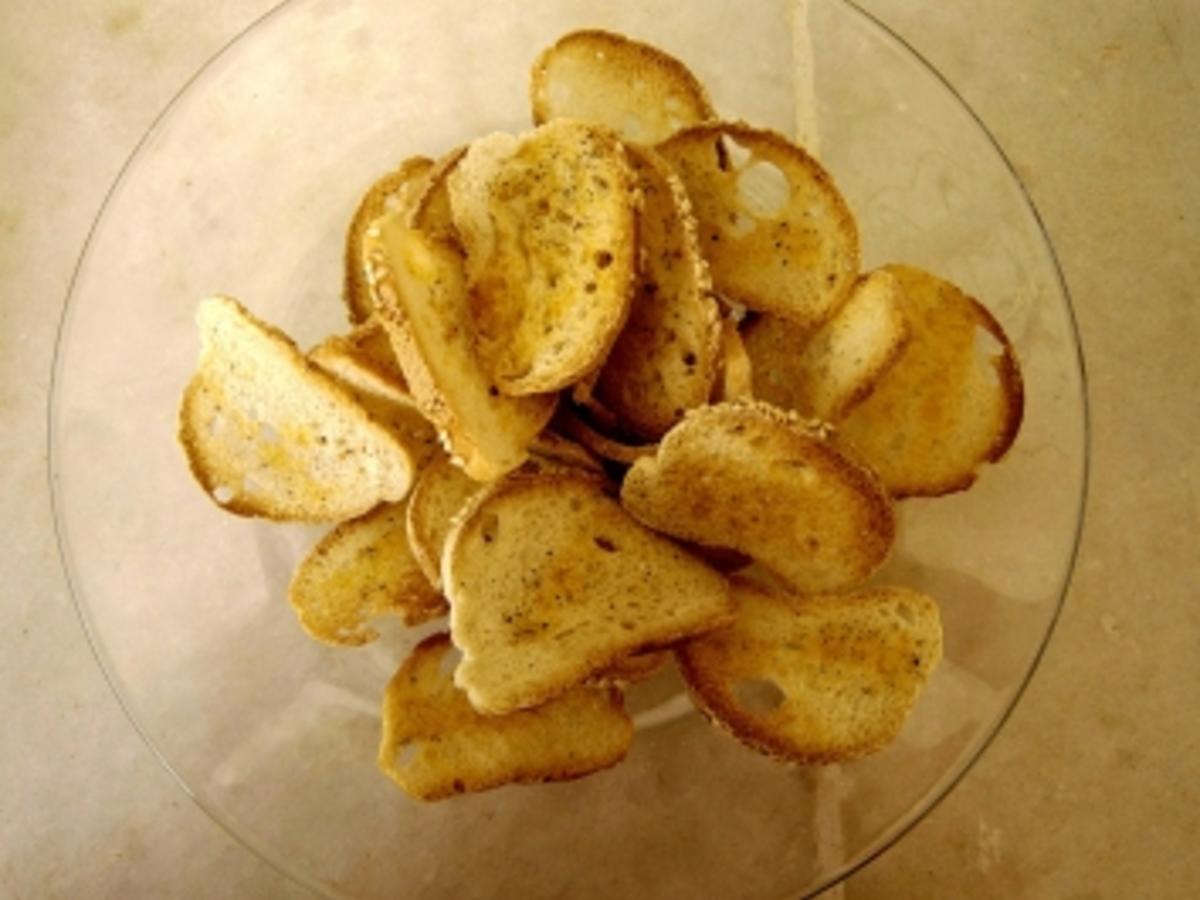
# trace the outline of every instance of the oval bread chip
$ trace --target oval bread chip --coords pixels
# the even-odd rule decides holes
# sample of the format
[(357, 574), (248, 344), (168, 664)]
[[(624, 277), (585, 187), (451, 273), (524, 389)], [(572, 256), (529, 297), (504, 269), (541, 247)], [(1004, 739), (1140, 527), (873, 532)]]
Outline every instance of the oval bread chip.
[(598, 30), (580, 30), (565, 35), (536, 59), (531, 75), (530, 96), (535, 125), (561, 117), (607, 125), (629, 142), (651, 144), (664, 140), (682, 127), (715, 118), (712, 106), (703, 85), (681, 61), (657, 48), (610, 32)]
[(406, 504), (382, 504), (364, 516), (340, 524), (314, 547), (295, 572), (288, 588), (288, 598), (305, 630), (316, 639), (333, 645), (354, 646), (374, 641), (380, 634), (366, 624), (371, 616), (396, 614), (408, 625), (415, 625), (445, 614), (448, 604), (426, 579), (413, 556), (405, 535)]
[(202, 344), (198, 369), (185, 389), (179, 413), (179, 436), (195, 478), (215, 502), (233, 514), (297, 521), (336, 521), (360, 515), (382, 501), (397, 501), (407, 494), (415, 469), (413, 454), (407, 446), (370, 416), (341, 385), (305, 358), (286, 334), (254, 317), (234, 299), (218, 296), (202, 301), (196, 313)]
[(470, 311), (480, 365), (504, 394), (515, 395), (549, 392), (569, 386), (602, 363), (626, 320), (633, 291), (636, 241), (636, 199), (633, 174), (622, 145), (608, 130), (560, 119), (520, 138), (498, 133), (475, 141), (447, 178), (453, 218), (466, 253)]
[(484, 716), (473, 710), (464, 693), (454, 686), (446, 661), (453, 649), (447, 633), (428, 636), (416, 647), (389, 682), (382, 705), (382, 731), (377, 764), (408, 795), (429, 802), (465, 792), (481, 791), (513, 783), (537, 783), (575, 779), (614, 765), (624, 757), (633, 739), (633, 722), (625, 712), (620, 693), (608, 687), (578, 686), (544, 705), (499, 716)]
[(592, 478), (560, 472), (505, 479), (475, 497), (448, 537), (442, 560), (442, 579), (451, 607), (451, 633), (464, 655), (455, 673), (455, 683), (466, 690), (475, 709), (491, 714), (500, 714), (546, 701), (633, 652), (662, 646), (728, 622), (727, 586), (720, 575), (666, 539), (637, 524)]
[(982, 463), (999, 461), (1014, 441), (1023, 416), (1024, 390), (1016, 353), (1001, 326), (985, 307), (950, 283), (913, 267), (894, 265), (885, 268), (898, 280), (900, 305), (912, 337), (894, 364), (879, 380), (872, 393), (837, 425), (834, 441), (873, 468), (894, 496), (937, 496), (970, 487)]
[(701, 245), (707, 256), (716, 290), (748, 308), (773, 313), (808, 327), (826, 320), (841, 303), (859, 271), (858, 229), (847, 205), (826, 171), (805, 151), (777, 133), (738, 123), (710, 123), (687, 128), (656, 148), (681, 176), (699, 221)]
[(879, 750), (896, 736), (942, 654), (942, 628), (937, 607), (929, 597), (902, 587), (865, 587), (848, 594), (805, 596), (774, 595), (736, 579), (731, 583), (738, 610), (735, 624), (684, 643), (677, 651), (681, 671), (696, 704), (710, 719), (749, 746), (774, 757), (798, 763), (830, 763), (850, 760)]
[(464, 508), (467, 502), (482, 486), (449, 460), (444, 458), (426, 468), (415, 483), (407, 507), (407, 538), (413, 555), (429, 582), (441, 589), (440, 563), (446, 537), (450, 533), (453, 517)]
[(884, 562), (893, 540), (895, 527), (891, 502), (874, 475), (847, 459), (799, 421), (764, 403), (728, 403), (694, 410), (660, 442), (656, 457), (638, 460), (626, 475), (620, 502), (645, 525), (683, 540), (738, 550), (766, 566), (799, 591), (833, 591), (863, 581)]

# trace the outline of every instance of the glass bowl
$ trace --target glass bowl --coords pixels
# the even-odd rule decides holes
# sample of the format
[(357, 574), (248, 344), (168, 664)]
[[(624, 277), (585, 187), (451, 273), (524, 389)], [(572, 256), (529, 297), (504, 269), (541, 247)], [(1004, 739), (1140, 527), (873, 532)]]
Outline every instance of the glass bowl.
[[(1079, 532), (1086, 473), (1086, 414), (1080, 357), (1069, 301), (1047, 237), (1015, 174), (983, 126), (942, 78), (881, 24), (847, 2), (812, 3), (811, 42), (793, 41), (791, 3), (773, 0), (731, 9), (725, 2), (508, 3), (293, 0), (269, 14), (231, 43), (188, 84), (140, 143), (106, 201), (80, 262), (62, 321), (51, 400), (51, 478), (63, 563), (98, 658), (134, 724), (187, 792), (218, 822), (286, 874), (326, 895), (353, 897), (793, 897), (817, 892), (873, 857), (919, 820), (969, 769), (1011, 711), (1038, 660), (1062, 603)], [(955, 281), (991, 307), (1019, 349), (1028, 394), (1024, 427), (1008, 458), (963, 495), (901, 503), (899, 541), (884, 578), (930, 592), (944, 610), (945, 658), (898, 740), (878, 755), (842, 767), (787, 768), (747, 750), (691, 713), (672, 672), (633, 692), (640, 730), (627, 761), (609, 771), (572, 784), (507, 788), (434, 805), (417, 804), (396, 791), (375, 768), (380, 692), (409, 646), (428, 631), (386, 627), (380, 641), (360, 650), (325, 648), (304, 636), (284, 598), (290, 571), (320, 531), (241, 520), (222, 514), (192, 482), (174, 436), (178, 396), (196, 362), (195, 303), (209, 292), (230, 293), (307, 345), (346, 325), (340, 299), (343, 231), (358, 198), (373, 179), (411, 153), (435, 154), (489, 130), (527, 128), (526, 72), (536, 52), (571, 27), (604, 26), (660, 45), (695, 67), (722, 114), (792, 132), (798, 111), (815, 109), (821, 157), (859, 217), (866, 267), (893, 260), (913, 262)], [(815, 58), (815, 89), (793, 86), (793, 56)]]

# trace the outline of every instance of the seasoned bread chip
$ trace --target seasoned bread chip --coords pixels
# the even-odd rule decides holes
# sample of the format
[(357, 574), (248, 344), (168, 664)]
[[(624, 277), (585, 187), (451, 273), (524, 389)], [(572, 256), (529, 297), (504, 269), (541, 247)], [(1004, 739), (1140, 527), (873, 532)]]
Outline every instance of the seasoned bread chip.
[(314, 547), (295, 572), (288, 589), (288, 598), (305, 630), (317, 640), (336, 645), (354, 646), (372, 642), (380, 635), (366, 623), (372, 615), (398, 614), (406, 625), (415, 625), (444, 614), (448, 608), (442, 595), (431, 586), (414, 559), (405, 536), (406, 504), (382, 504), (364, 516), (340, 524)]
[(685, 190), (668, 165), (650, 149), (629, 147), (628, 152), (643, 200), (638, 229), (641, 260), (630, 315), (599, 374), (594, 395), (617, 416), (625, 428), (646, 439), (657, 440), (689, 409), (707, 402), (715, 379), (720, 329), (718, 305), (712, 295), (708, 268), (700, 251), (695, 222)]
[(688, 128), (657, 147), (660, 153), (676, 169), (686, 187), (699, 222), (702, 247), (707, 256), (716, 290), (746, 307), (782, 316), (803, 326), (816, 326), (830, 316), (845, 297), (859, 270), (858, 228), (845, 202), (825, 170), (801, 148), (777, 133), (738, 123), (712, 123)]
[(493, 715), (542, 703), (637, 650), (662, 646), (728, 622), (728, 599), (725, 579), (697, 559), (635, 522), (592, 478), (555, 472), (546, 475), (509, 477), (475, 497), (448, 538), (442, 560), (442, 579), (451, 607), (451, 633), (464, 656), (455, 673), (455, 683), (466, 690), (474, 708)]
[(710, 719), (749, 746), (774, 757), (798, 763), (831, 763), (854, 759), (881, 749), (895, 737), (942, 654), (942, 629), (937, 606), (930, 598), (913, 590), (895, 587), (865, 587), (848, 594), (801, 597), (771, 594), (735, 578), (732, 586), (739, 613), (733, 625), (684, 643), (677, 651), (680, 667), (695, 702)]
[(897, 281), (889, 271), (878, 270), (857, 280), (846, 301), (828, 321), (814, 331), (765, 313), (747, 326), (743, 338), (752, 363), (755, 396), (778, 406), (834, 423), (869, 395), (881, 376), (896, 362), (908, 338), (908, 328), (899, 302)]
[(309, 362), (286, 335), (254, 317), (234, 299), (218, 296), (201, 301), (196, 315), (203, 345), (198, 368), (184, 392), (179, 415), (179, 437), (196, 480), (219, 505), (234, 514), (283, 520), (336, 521), (360, 515), (382, 501), (401, 500), (407, 493), (415, 470), (411, 451), (373, 418), (336, 381)]
[(712, 400), (717, 402), (754, 399), (753, 363), (737, 324), (730, 316), (723, 316), (721, 321), (720, 344), (720, 356), (718, 362), (718, 376), (715, 382)]
[(421, 473), (414, 486), (407, 507), (407, 538), (413, 555), (428, 581), (440, 590), (442, 586), (440, 568), (442, 552), (455, 515), (463, 509), (467, 502), (482, 486), (446, 458), (432, 464)]
[(520, 465), (528, 456), (528, 445), (553, 415), (557, 397), (548, 395), (515, 398), (502, 395), (482, 371), (475, 356), (461, 259), (452, 247), (404, 226), (402, 219), (392, 214), (374, 223), (364, 238), (364, 252), (375, 298), (376, 314), (386, 329), (419, 409), (439, 430), (449, 450), (473, 479), (490, 480)]
[(429, 636), (416, 647), (389, 682), (382, 706), (382, 732), (377, 765), (411, 797), (430, 802), (464, 792), (482, 791), (507, 784), (561, 781), (578, 778), (614, 765), (624, 757), (631, 745), (634, 729), (618, 691), (606, 687), (579, 686), (537, 708), (496, 716), (479, 715), (452, 681), (446, 661), (453, 649), (447, 633)]
[(352, 323), (358, 324), (368, 320), (373, 308), (366, 278), (362, 266), (362, 237), (370, 223), (386, 213), (397, 210), (410, 211), (425, 186), (425, 178), (434, 165), (433, 161), (422, 155), (407, 158), (396, 170), (378, 180), (361, 199), (349, 226), (345, 243), (343, 297)]
[(645, 144), (660, 142), (683, 127), (714, 118), (714, 112), (703, 85), (682, 62), (657, 48), (610, 32), (598, 30), (582, 30), (566, 34), (537, 58), (531, 74), (530, 95), (534, 123), (539, 124), (558, 118), (569, 118), (606, 125), (627, 141)]
[(636, 242), (636, 198), (633, 173), (621, 143), (605, 129), (560, 119), (521, 137), (498, 133), (475, 141), (447, 178), (453, 218), (466, 253), (470, 313), (475, 330), (475, 348), (482, 366), (502, 392), (513, 396), (554, 391), (572, 384), (602, 363), (625, 321), (633, 292)]
[(737, 550), (765, 565), (799, 591), (835, 590), (862, 582), (884, 562), (894, 537), (894, 517), (889, 497), (871, 473), (852, 462), (795, 419), (764, 403), (728, 403), (694, 410), (660, 442), (657, 457), (640, 460), (628, 471), (621, 492), (622, 505), (647, 526), (685, 540)]
[(1024, 390), (1016, 354), (1003, 329), (986, 308), (952, 284), (910, 266), (886, 266), (898, 282), (901, 307), (912, 337), (894, 365), (880, 378), (873, 392), (838, 424), (834, 441), (871, 466), (894, 496), (937, 496), (970, 487), (982, 463), (999, 461), (1014, 441), (1023, 416)]
[(448, 180), (451, 173), (466, 153), (466, 145), (453, 150), (438, 160), (425, 177), (421, 191), (413, 204), (408, 224), (434, 238), (448, 240), (457, 245), (459, 241), (458, 232), (454, 225), (448, 187)]

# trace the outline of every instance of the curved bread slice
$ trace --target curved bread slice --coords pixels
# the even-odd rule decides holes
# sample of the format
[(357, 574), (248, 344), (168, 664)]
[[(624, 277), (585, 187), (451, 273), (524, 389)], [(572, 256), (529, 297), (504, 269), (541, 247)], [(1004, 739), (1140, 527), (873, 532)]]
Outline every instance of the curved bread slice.
[(421, 191), (413, 203), (408, 224), (436, 239), (443, 239), (459, 244), (458, 230), (454, 226), (447, 179), (466, 153), (467, 148), (463, 146), (453, 150), (438, 160), (425, 177)]
[(732, 317), (724, 316), (721, 321), (720, 346), (720, 357), (718, 363), (718, 376), (714, 385), (713, 396), (714, 402), (741, 400), (751, 400), (754, 396), (753, 364), (737, 324)]
[(745, 328), (745, 346), (753, 363), (754, 395), (775, 405), (834, 423), (869, 395), (874, 386), (899, 357), (908, 338), (908, 328), (899, 304), (897, 279), (888, 271), (878, 270), (857, 280), (847, 300), (828, 321), (814, 331), (778, 317), (764, 314)]
[(407, 538), (414, 557), (428, 581), (436, 587), (441, 588), (440, 562), (447, 535), (451, 529), (453, 519), (482, 486), (449, 460), (444, 458), (425, 469), (415, 483), (407, 507)]
[(532, 69), (530, 91), (533, 119), (536, 125), (557, 118), (570, 118), (607, 125), (629, 142), (652, 144), (664, 139), (683, 127), (714, 118), (712, 106), (703, 85), (681, 61), (652, 46), (601, 30), (583, 30), (566, 34), (539, 56)]
[(718, 292), (751, 309), (773, 313), (808, 327), (826, 320), (844, 299), (859, 270), (858, 229), (847, 205), (825, 170), (805, 151), (777, 133), (737, 123), (713, 123), (688, 128), (657, 147), (685, 184), (699, 222), (701, 242)]
[(360, 201), (351, 221), (345, 241), (343, 298), (351, 321), (357, 324), (368, 320), (373, 308), (368, 285), (362, 266), (362, 238), (370, 223), (386, 213), (397, 210), (410, 210), (425, 186), (424, 179), (435, 164), (425, 156), (415, 156), (407, 159), (394, 171), (387, 174), (374, 183)]
[(632, 433), (656, 441), (689, 409), (707, 402), (715, 379), (720, 329), (718, 305), (713, 297), (707, 265), (700, 252), (695, 221), (684, 188), (667, 164), (650, 149), (629, 147), (628, 152), (643, 200), (637, 231), (641, 259), (629, 317), (599, 374), (594, 394)]
[(912, 337), (893, 366), (880, 379), (871, 394), (838, 424), (834, 440), (873, 468), (894, 496), (936, 496), (970, 487), (982, 463), (999, 461), (1014, 441), (1022, 419), (1024, 400), (1023, 384), (1015, 351), (999, 323), (981, 304), (950, 283), (910, 266), (887, 266), (898, 282), (901, 307)]
[(407, 494), (415, 467), (410, 449), (376, 421), (336, 381), (309, 362), (286, 335), (254, 317), (234, 299), (217, 296), (202, 301), (196, 315), (203, 344), (198, 369), (185, 389), (179, 415), (179, 436), (194, 476), (216, 502), (232, 513), (283, 520), (336, 521), (360, 515), (382, 501), (400, 500)]
[(479, 363), (505, 394), (517, 395), (554, 391), (572, 384), (602, 363), (625, 321), (632, 296), (636, 245), (636, 212), (634, 177), (622, 146), (609, 131), (561, 119), (520, 138), (498, 133), (475, 141), (448, 177), (452, 214), (466, 253), (470, 308)]
[(391, 214), (373, 224), (364, 238), (364, 251), (379, 319), (386, 329), (419, 409), (439, 430), (451, 454), (461, 460), (464, 470), (475, 480), (488, 481), (520, 465), (527, 457), (529, 444), (553, 415), (557, 397), (549, 395), (514, 398), (502, 395), (482, 371), (475, 357), (461, 259), (452, 247), (406, 227), (401, 219)]
[(406, 504), (383, 504), (364, 516), (343, 523), (323, 538), (300, 564), (289, 585), (288, 598), (305, 630), (317, 640), (336, 645), (354, 646), (372, 642), (380, 635), (366, 623), (373, 615), (398, 614), (406, 625), (415, 625), (444, 614), (448, 610), (445, 600), (424, 576), (411, 553), (405, 534)]
[(512, 783), (537, 783), (574, 779), (614, 765), (624, 757), (633, 739), (633, 723), (625, 712), (618, 690), (582, 685), (537, 708), (495, 717), (478, 714), (452, 682), (447, 663), (453, 649), (447, 633), (431, 635), (417, 646), (389, 682), (382, 705), (382, 731), (377, 765), (410, 796), (428, 802), (461, 793), (481, 791)]
[(728, 621), (727, 585), (721, 576), (669, 541), (636, 523), (593, 479), (561, 473), (508, 478), (476, 497), (448, 538), (442, 562), (443, 583), (451, 604), (451, 629), (455, 643), (465, 654), (455, 673), (455, 683), (466, 689), (474, 708), (494, 715), (544, 702), (637, 650), (662, 646)]
[(695, 702), (708, 717), (749, 746), (772, 756), (799, 763), (830, 763), (854, 759), (881, 749), (896, 736), (942, 654), (942, 630), (937, 606), (928, 596), (900, 587), (868, 587), (849, 594), (801, 597), (772, 595), (736, 579), (732, 587), (739, 611), (734, 625), (684, 643), (677, 651), (680, 667)]
[(884, 562), (894, 537), (893, 511), (888, 496), (871, 473), (847, 459), (820, 437), (773, 407), (760, 403), (732, 403), (695, 409), (661, 441), (656, 457), (635, 462), (624, 480), (620, 500), (631, 513), (649, 527), (688, 541), (737, 550), (764, 564), (799, 591), (835, 590), (861, 582)]

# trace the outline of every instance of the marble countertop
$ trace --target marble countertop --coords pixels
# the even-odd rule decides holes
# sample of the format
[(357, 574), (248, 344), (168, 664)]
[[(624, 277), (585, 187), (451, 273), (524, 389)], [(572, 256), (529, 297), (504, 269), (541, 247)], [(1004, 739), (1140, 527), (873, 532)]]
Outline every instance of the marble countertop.
[[(947, 3), (862, 0), (946, 74), (989, 126), (1020, 172), (1050, 231), (1074, 299), (1088, 365), (1093, 424), (1092, 489), (1082, 550), (1065, 611), (1032, 686), (992, 747), (949, 798), (890, 851), (837, 890), (849, 898), (1095, 898), (1200, 896), (1200, 716), (1196, 714), (1200, 664), (1200, 299), (1200, 8), (1193, 0), (993, 0)], [(274, 0), (68, 0), (58, 3), (12, 0), (0, 31), (0, 277), (0, 498), (5, 546), (0, 561), (4, 624), (0, 639), (0, 897), (308, 897), (241, 846), (192, 804), (130, 727), (92, 657), (59, 568), (46, 486), (45, 409), (55, 331), (74, 262), (105, 193), (136, 141), (189, 75), (232, 36), (272, 6)]]

